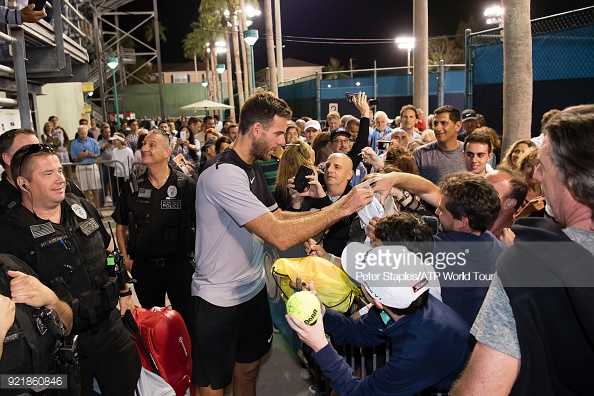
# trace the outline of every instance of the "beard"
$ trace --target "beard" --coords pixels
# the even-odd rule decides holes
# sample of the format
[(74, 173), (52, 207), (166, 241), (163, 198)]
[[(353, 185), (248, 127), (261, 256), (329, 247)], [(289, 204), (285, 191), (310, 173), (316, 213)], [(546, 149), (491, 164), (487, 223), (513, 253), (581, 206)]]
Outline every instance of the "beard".
[(260, 140), (256, 140), (252, 142), (251, 152), (251, 156), (258, 160), (266, 161), (270, 160), (271, 156), (270, 152), (272, 148), (267, 147), (266, 143)]

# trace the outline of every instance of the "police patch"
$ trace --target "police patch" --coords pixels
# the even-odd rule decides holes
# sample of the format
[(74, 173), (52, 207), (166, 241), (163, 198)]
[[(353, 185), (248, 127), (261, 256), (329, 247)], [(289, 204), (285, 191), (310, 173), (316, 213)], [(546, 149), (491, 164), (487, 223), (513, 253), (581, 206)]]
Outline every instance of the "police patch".
[(167, 188), (167, 194), (169, 198), (175, 198), (177, 195), (177, 187), (173, 185), (172, 185)]
[(55, 230), (52, 225), (51, 222), (46, 222), (48, 223), (38, 225), (34, 225), (30, 226), (31, 233), (34, 238), (37, 238), (49, 235), (55, 232)]
[(152, 189), (150, 189), (140, 188), (139, 190), (138, 197), (141, 198), (150, 198), (151, 196)]
[(181, 209), (181, 200), (161, 200), (161, 209)]
[(96, 222), (94, 218), (90, 218), (90, 219), (82, 223), (79, 228), (86, 236), (88, 236), (93, 232), (99, 228), (99, 226), (97, 222)]
[(75, 215), (84, 220), (85, 218), (86, 220), (88, 216), (86, 212), (82, 206), (78, 204), (73, 204), (71, 207), (71, 208), (75, 214)]

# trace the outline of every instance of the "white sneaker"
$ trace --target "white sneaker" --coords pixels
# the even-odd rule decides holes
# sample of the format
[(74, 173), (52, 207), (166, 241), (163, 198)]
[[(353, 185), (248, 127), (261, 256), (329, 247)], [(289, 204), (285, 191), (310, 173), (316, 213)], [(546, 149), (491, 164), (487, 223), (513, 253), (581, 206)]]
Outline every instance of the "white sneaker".
[(113, 201), (112, 202), (112, 197), (110, 196), (105, 196), (105, 202), (108, 203), (112, 203)]

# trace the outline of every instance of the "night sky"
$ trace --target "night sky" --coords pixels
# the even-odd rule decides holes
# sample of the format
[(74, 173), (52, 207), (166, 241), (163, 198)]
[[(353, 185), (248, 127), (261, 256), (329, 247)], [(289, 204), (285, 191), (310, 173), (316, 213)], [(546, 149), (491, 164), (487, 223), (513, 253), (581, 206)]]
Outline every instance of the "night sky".
[[(288, 36), (327, 38), (358, 38), (393, 39), (398, 36), (412, 35), (413, 1), (381, 0), (281, 0), (283, 47), (283, 58), (294, 58), (317, 64), (326, 65), (331, 56), (339, 58), (343, 65), (347, 66), (350, 57), (354, 58), (353, 62), (360, 68), (372, 68), (375, 59), (378, 67), (406, 66), (406, 51), (398, 49), (394, 43), (345, 45), (300, 43)], [(181, 44), (186, 34), (191, 31), (190, 24), (198, 18), (199, 0), (158, 0), (159, 18), (166, 29), (167, 42), (161, 45), (162, 63), (186, 62)], [(429, 4), (429, 36), (455, 35), (458, 24), (461, 20), (467, 20), (473, 14), (482, 24), (481, 29), (489, 29), (483, 18), (484, 9), (497, 2), (469, 0), (459, 0), (443, 1), (431, 0)], [(537, 18), (593, 5), (591, 0), (566, 0), (564, 1), (544, 1), (532, 2), (531, 18)], [(251, 28), (259, 29), (260, 40), (254, 45), (256, 69), (266, 67), (266, 58), (264, 16), (255, 18)], [(148, 1), (139, 0), (122, 7), (121, 10), (146, 9)], [(264, 5), (260, 2), (262, 11)], [(220, 55), (222, 63), (224, 57)]]

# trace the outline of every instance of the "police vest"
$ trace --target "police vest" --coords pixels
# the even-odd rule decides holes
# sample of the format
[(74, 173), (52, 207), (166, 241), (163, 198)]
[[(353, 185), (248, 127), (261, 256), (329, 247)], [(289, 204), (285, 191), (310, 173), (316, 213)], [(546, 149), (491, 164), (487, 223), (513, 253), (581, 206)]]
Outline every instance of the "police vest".
[(41, 282), (51, 288), (61, 300), (67, 302), (73, 309), (73, 325), (72, 334), (76, 334), (89, 330), (96, 324), (108, 318), (111, 310), (116, 307), (119, 300), (119, 290), (116, 278), (112, 276), (106, 262), (106, 252), (98, 221), (93, 217), (89, 202), (67, 193), (65, 200), (61, 203), (62, 219), (61, 224), (55, 224), (47, 220), (40, 219), (21, 205), (8, 214), (7, 222), (17, 228), (34, 250), (28, 254), (34, 255), (37, 264), (35, 269)]
[[(132, 193), (126, 195), (126, 207), (129, 211), (127, 220), (129, 229), (128, 253), (135, 259), (144, 259), (164, 257), (180, 254), (189, 254), (194, 250), (195, 240), (195, 225), (194, 202), (188, 176), (171, 168), (171, 175), (166, 182), (168, 197), (158, 196), (159, 192), (155, 189), (142, 188), (148, 178), (147, 171), (137, 178), (138, 190), (130, 189)], [(159, 226), (155, 226), (155, 217), (159, 216)], [(173, 176), (174, 182), (170, 181)]]
[[(15, 317), (14, 322), (8, 331), (4, 340), (0, 340), (3, 344), (3, 352), (0, 361), (0, 374), (48, 374), (57, 372), (57, 354), (60, 344), (58, 340), (39, 323), (39, 319), (34, 314), (34, 308), (25, 304), (17, 303), (15, 307)], [(36, 277), (35, 272), (25, 263), (16, 257), (6, 254), (0, 254), (0, 294), (7, 297), (11, 297), (10, 288), (10, 278), (7, 274), (7, 270), (19, 271)], [(0, 395), (12, 393), (6, 390), (0, 390)]]

